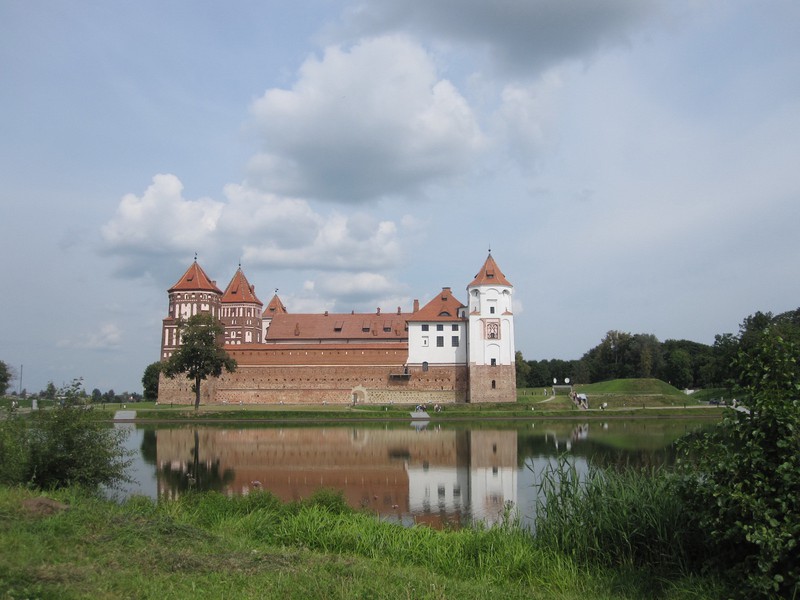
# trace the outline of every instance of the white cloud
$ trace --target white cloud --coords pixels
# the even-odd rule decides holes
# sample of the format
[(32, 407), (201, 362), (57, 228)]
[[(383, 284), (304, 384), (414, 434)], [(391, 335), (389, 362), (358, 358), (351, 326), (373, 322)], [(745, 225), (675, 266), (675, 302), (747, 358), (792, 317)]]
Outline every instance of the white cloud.
[(153, 177), (152, 183), (141, 197), (131, 194), (124, 196), (118, 206), (115, 216), (100, 229), (107, 253), (119, 255), (124, 264), (120, 272), (138, 275), (149, 269), (146, 263), (154, 256), (166, 256), (185, 255), (207, 247), (215, 232), (223, 209), (223, 204), (208, 198), (201, 198), (197, 200), (187, 200), (182, 196), (183, 184), (174, 174), (160, 174)]
[(220, 258), (214, 248), (224, 248), (227, 256), (238, 256), (250, 266), (286, 269), (315, 269), (347, 271), (380, 270), (396, 267), (401, 259), (399, 232), (395, 222), (376, 218), (365, 213), (325, 215), (315, 211), (306, 200), (282, 197), (237, 184), (229, 184), (224, 191), (227, 202), (219, 202), (208, 199), (186, 200), (181, 196), (182, 184), (174, 175), (157, 175), (141, 198), (131, 193), (123, 198), (113, 219), (102, 228), (106, 252), (121, 257), (120, 274), (137, 277), (157, 270), (165, 278), (174, 278), (174, 261), (165, 259), (181, 255), (184, 259), (199, 250), (206, 266)]
[(301, 247), (283, 248), (272, 240), (265, 243), (245, 245), (244, 258), (248, 264), (278, 268), (294, 268), (353, 271), (372, 269), (378, 270), (396, 267), (402, 257), (396, 224), (391, 221), (379, 221), (367, 215), (357, 214), (348, 217), (340, 214), (335, 214), (320, 223), (313, 240)]
[(291, 90), (271, 88), (251, 108), (265, 148), (249, 165), (249, 184), (281, 194), (358, 203), (374, 198), (421, 193), (427, 186), (461, 175), (469, 169), (483, 147), (484, 139), (471, 108), (452, 83), (439, 77), (433, 60), (420, 45), (405, 37), (389, 36), (365, 40), (348, 49), (337, 46), (327, 47), (322, 58), (311, 57), (301, 66), (297, 80)]

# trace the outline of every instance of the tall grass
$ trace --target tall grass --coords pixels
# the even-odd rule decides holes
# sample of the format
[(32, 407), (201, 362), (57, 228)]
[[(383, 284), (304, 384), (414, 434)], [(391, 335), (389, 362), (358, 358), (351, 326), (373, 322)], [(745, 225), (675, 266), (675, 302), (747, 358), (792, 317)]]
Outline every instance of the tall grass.
[(630, 568), (645, 568), (667, 575), (688, 574), (694, 570), (704, 550), (701, 536), (697, 535), (697, 524), (687, 512), (676, 488), (677, 480), (664, 468), (614, 470), (589, 467), (588, 472), (582, 474), (567, 459), (561, 459), (540, 475), (539, 480), (541, 502), (535, 524), (537, 544), (557, 550), (585, 565)]

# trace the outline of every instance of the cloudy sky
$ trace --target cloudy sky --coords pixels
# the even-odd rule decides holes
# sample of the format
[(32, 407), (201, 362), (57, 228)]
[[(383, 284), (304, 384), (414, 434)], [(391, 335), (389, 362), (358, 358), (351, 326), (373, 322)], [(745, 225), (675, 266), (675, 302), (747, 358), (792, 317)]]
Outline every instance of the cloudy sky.
[(12, 0), (0, 3), (0, 253), (0, 358), (21, 373), (28, 392), (83, 376), (87, 389), (140, 391), (143, 369), (159, 357), (160, 327), (167, 310), (167, 291), (197, 255), (201, 266), (224, 288), (240, 263), (263, 302), (277, 289), (290, 312), (410, 309), (414, 297), (425, 302), (446, 285), (460, 298), (490, 251), (515, 288), (517, 345), (527, 359), (578, 358), (612, 329), (711, 343), (717, 333), (736, 332), (742, 319), (757, 310), (779, 312), (800, 307), (800, 35), (800, 4), (793, 0), (494, 0), (277, 0), (93, 2)]

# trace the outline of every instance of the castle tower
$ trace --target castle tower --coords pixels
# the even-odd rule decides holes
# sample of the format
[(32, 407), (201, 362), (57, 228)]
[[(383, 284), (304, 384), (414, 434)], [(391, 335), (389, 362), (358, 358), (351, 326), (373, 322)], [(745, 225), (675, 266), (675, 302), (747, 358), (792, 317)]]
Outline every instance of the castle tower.
[(285, 314), (288, 312), (277, 294), (277, 289), (276, 293), (268, 304), (263, 313), (262, 318), (262, 326), (263, 330), (262, 335), (262, 340), (266, 340), (268, 331), (273, 318), (277, 314)]
[(219, 318), (222, 292), (197, 263), (196, 259), (179, 280), (168, 290), (169, 302), (168, 316), (163, 320), (162, 331), (161, 360), (166, 360), (180, 344), (177, 328), (179, 320), (184, 320), (198, 313), (209, 313), (214, 317)]
[(224, 344), (235, 345), (257, 343), (262, 343), (262, 303), (255, 294), (254, 286), (249, 283), (240, 266), (237, 270), (222, 296), (220, 318), (225, 328), (224, 337)]
[(469, 342), (468, 355), (470, 402), (511, 402), (516, 400), (515, 351), (512, 301), (513, 287), (505, 277), (490, 254), (472, 282), (467, 286)]

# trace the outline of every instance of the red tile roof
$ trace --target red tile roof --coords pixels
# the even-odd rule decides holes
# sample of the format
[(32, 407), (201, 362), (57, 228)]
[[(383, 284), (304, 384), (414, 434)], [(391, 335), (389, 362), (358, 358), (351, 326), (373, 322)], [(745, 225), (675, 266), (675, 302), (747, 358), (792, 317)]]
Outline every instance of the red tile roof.
[(490, 253), (483, 266), (473, 281), (468, 287), (491, 284), (513, 287), (500, 270)]
[(240, 267), (236, 272), (226, 289), (222, 298), (222, 303), (243, 303), (256, 304), (263, 307), (263, 303), (257, 297), (254, 292), (254, 287), (249, 283)]
[(410, 321), (453, 321), (464, 320), (459, 315), (459, 310), (466, 307), (452, 295), (451, 288), (445, 286), (439, 294), (418, 311), (411, 316)]
[(271, 318), (275, 315), (280, 314), (284, 314), (289, 313), (285, 307), (282, 302), (279, 298), (277, 294), (275, 294), (268, 304), (263, 313), (261, 317), (267, 318)]
[(408, 313), (353, 313), (298, 314), (276, 313), (267, 331), (265, 343), (280, 342), (299, 342), (311, 340), (320, 340), (331, 341), (335, 340), (388, 341), (402, 341), (407, 340), (406, 322), (410, 316)]
[(222, 291), (217, 287), (215, 282), (210, 279), (195, 260), (180, 279), (167, 291), (170, 293), (177, 291), (210, 291), (221, 295)]

